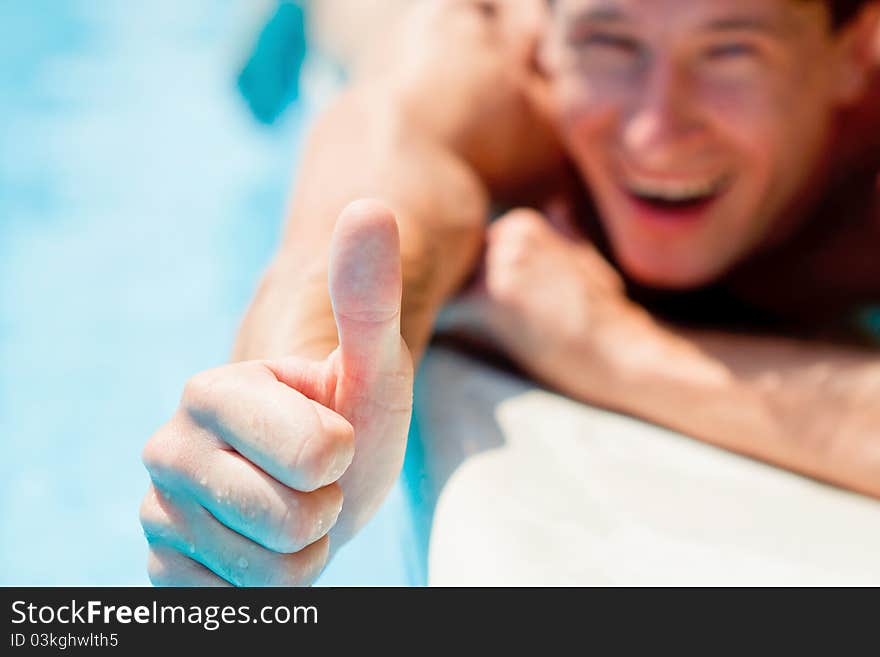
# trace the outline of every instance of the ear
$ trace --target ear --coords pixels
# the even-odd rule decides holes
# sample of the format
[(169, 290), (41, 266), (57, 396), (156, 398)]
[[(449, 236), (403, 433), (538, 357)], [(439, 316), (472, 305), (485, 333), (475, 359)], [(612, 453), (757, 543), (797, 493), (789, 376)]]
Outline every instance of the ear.
[(871, 79), (880, 69), (880, 3), (872, 2), (867, 4), (849, 24), (841, 28), (841, 33), (837, 38), (836, 54), (838, 62), (838, 100), (843, 105), (852, 105), (858, 103), (866, 92)]
[(555, 32), (557, 28), (554, 21), (554, 14), (545, 1), (541, 0), (540, 5), (542, 9), (540, 18), (539, 29), (534, 42), (531, 55), (532, 87), (535, 92), (538, 109), (545, 117), (554, 118), (556, 113), (554, 95), (553, 82), (559, 68), (560, 49), (558, 43), (558, 37)]
[(544, 58), (544, 54), (550, 28), (550, 13), (546, 0), (519, 0), (515, 2), (504, 3), (505, 10), (502, 16), (506, 23), (505, 32), (516, 41), (516, 46), (513, 50), (521, 60), (522, 66), (516, 68), (516, 72), (523, 76), (523, 87), (533, 106), (540, 116), (551, 116), (552, 98), (551, 77)]
[(535, 65), (544, 77), (549, 78), (556, 74), (559, 67), (560, 53), (557, 21), (556, 14), (545, 2), (543, 5), (544, 9), (541, 24), (541, 34), (536, 44), (535, 55)]

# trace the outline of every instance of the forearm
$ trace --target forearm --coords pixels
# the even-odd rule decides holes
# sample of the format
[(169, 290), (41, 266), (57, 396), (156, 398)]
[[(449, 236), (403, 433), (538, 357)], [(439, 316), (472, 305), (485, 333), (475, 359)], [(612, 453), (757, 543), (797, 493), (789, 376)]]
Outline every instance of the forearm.
[(402, 317), (403, 335), (416, 359), (429, 339), (435, 313), (444, 300), (459, 285), (477, 257), (487, 205), (487, 193), (475, 174), (456, 155), (438, 143), (420, 137), (417, 126), (408, 125), (396, 110), (393, 94), (375, 86), (349, 91), (319, 120), (312, 132), (302, 162), (291, 205), (285, 236), (246, 316), (234, 350), (234, 359), (260, 358), (293, 353), (321, 357), (336, 347), (336, 331), (327, 290), (327, 269), (330, 238), (338, 213), (347, 203), (360, 197), (379, 198), (391, 208), (399, 222), (404, 282)]
[(583, 376), (596, 354), (579, 351), (584, 366), (579, 368), (571, 360), (566, 367), (555, 367), (549, 382), (573, 396), (637, 416), (716, 445), (832, 483), (880, 498), (880, 357), (869, 352), (779, 338), (746, 336), (670, 329), (642, 315), (631, 326), (629, 335), (620, 332), (604, 350), (609, 354), (599, 376)]
[[(534, 50), (538, 45), (536, 24), (520, 15), (528, 6), (544, 11), (543, 3), (497, 3), (487, 12), (485, 2), (471, 1), (416, 3), (395, 28), (387, 30), (361, 70), (359, 86), (341, 98), (316, 126), (300, 168), (286, 236), (246, 318), (234, 352), (237, 359), (295, 352), (323, 355), (334, 347), (336, 339), (326, 291), (327, 248), (335, 219), (344, 205), (358, 197), (378, 197), (394, 211), (399, 224), (403, 265), (403, 335), (416, 361), (427, 343), (439, 305), (463, 282), (479, 254), (490, 194), (494, 200), (513, 199), (539, 177), (551, 175), (563, 165), (561, 150), (546, 113), (546, 88), (534, 67)], [(488, 89), (494, 102), (486, 103)]]

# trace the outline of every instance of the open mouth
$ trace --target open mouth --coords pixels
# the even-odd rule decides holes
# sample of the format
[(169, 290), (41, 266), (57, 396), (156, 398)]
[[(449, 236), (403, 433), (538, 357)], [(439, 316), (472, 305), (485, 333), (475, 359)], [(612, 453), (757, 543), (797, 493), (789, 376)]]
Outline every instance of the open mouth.
[(629, 178), (624, 182), (623, 187), (626, 193), (641, 209), (649, 211), (652, 217), (669, 220), (692, 219), (702, 215), (707, 208), (726, 191), (730, 184), (730, 176), (717, 176), (699, 180), (684, 182), (659, 181), (635, 178)]

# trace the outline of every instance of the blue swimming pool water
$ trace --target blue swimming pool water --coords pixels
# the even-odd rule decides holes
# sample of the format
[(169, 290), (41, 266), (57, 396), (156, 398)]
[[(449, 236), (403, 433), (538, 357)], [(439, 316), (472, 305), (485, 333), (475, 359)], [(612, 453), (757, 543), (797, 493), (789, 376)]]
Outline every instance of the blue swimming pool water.
[[(274, 3), (253, 0), (117, 2), (30, 0), (26, 2), (0, 1), (0, 454), (0, 584), (145, 584), (145, 545), (137, 520), (137, 507), (148, 482), (138, 457), (143, 442), (174, 409), (183, 381), (192, 373), (225, 361), (240, 317), (276, 241), (300, 140), (314, 108), (303, 102), (291, 106), (269, 127), (256, 121), (236, 87), (236, 77)], [(411, 559), (406, 505), (399, 486), (370, 526), (341, 553), (322, 578), (321, 584), (405, 584), (412, 581), (406, 565)]]

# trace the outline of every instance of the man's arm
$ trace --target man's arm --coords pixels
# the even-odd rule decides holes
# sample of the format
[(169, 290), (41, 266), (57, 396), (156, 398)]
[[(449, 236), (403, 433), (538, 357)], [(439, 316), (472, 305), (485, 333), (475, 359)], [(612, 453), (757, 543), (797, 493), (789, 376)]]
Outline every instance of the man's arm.
[(562, 237), (535, 212), (517, 211), (494, 223), (489, 230), (484, 282), (445, 318), (454, 325), (485, 334), (531, 375), (571, 397), (636, 416), (721, 447), (879, 498), (880, 490), (880, 353), (779, 337), (741, 335), (689, 330), (662, 324), (626, 298), (621, 279), (590, 244)]
[(559, 369), (558, 385), (578, 398), (595, 401), (720, 446), (809, 476), (880, 498), (880, 356), (874, 353), (827, 344), (779, 337), (739, 335), (672, 328), (643, 318), (636, 321), (645, 325), (635, 331), (642, 336), (627, 336), (624, 330), (610, 360), (612, 374), (601, 388), (594, 388)]
[(283, 241), (258, 290), (243, 323), (234, 351), (235, 361), (293, 354), (323, 358), (336, 346), (336, 331), (327, 290), (328, 245), (338, 215), (348, 202), (359, 197), (377, 197), (394, 212), (399, 224), (404, 282), (403, 334), (413, 353), (421, 351), (427, 341), (435, 309), (461, 281), (478, 253), (483, 222), (487, 213), (487, 190), (471, 168), (446, 147), (423, 140), (414, 128), (402, 124), (388, 96), (376, 87), (353, 89), (340, 98), (313, 129), (302, 163)]
[(530, 3), (498, 3), (495, 11), (485, 11), (486, 2), (459, 1), (419, 3), (414, 11), (384, 37), (352, 88), (335, 102), (314, 127), (300, 167), (284, 241), (263, 280), (243, 325), (233, 353), (236, 360), (295, 354), (323, 357), (336, 346), (336, 333), (326, 287), (328, 246), (336, 218), (347, 203), (358, 197), (378, 197), (396, 214), (400, 231), (404, 282), (402, 332), (416, 360), (426, 345), (437, 309), (461, 284), (477, 259), (490, 200), (542, 173), (555, 170), (561, 158), (552, 131), (540, 116), (530, 76), (530, 47), (536, 46), (539, 25), (524, 9)]
[[(148, 440), (142, 455), (152, 482), (141, 508), (141, 520), (150, 545), (149, 574), (157, 585), (306, 584), (314, 581), (330, 555), (368, 521), (396, 480), (402, 466), (412, 405), (413, 360), (425, 347), (437, 307), (460, 284), (478, 255), (490, 197), (546, 168), (550, 141), (530, 114), (522, 76), (508, 46), (523, 40), (507, 40), (502, 8), (523, 7), (523, 3), (501, 3), (486, 13), (487, 1), (418, 2), (401, 38), (388, 34), (386, 66), (363, 78), (322, 117), (312, 134), (301, 166), (285, 238), (246, 317), (233, 354), (240, 361), (195, 375), (186, 386), (176, 413)], [(364, 196), (381, 198), (385, 203), (349, 201)]]

